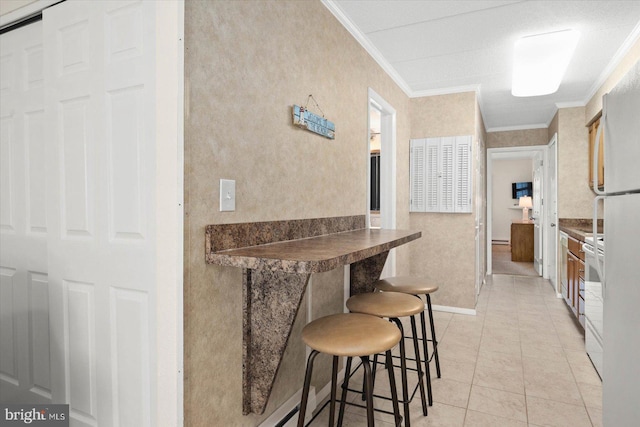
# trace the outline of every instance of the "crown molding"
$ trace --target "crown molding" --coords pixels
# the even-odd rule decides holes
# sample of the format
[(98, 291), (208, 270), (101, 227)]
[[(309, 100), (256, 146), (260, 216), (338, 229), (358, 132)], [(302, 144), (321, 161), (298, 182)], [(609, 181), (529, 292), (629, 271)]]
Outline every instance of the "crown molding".
[(474, 92), (479, 93), (480, 88), (480, 84), (471, 85), (452, 87), (435, 89), (431, 89), (418, 91), (411, 91), (409, 97), (414, 98), (432, 96), (444, 95), (449, 94), (469, 92)]
[(548, 128), (548, 124), (540, 123), (538, 124), (534, 124), (514, 126), (499, 127), (489, 128), (487, 130), (488, 133), (491, 132), (518, 131), (521, 130), (544, 129)]
[(555, 105), (557, 109), (568, 108), (582, 107), (586, 106), (586, 102), (582, 101), (573, 101), (569, 102), (561, 102), (555, 103)]
[(640, 37), (640, 21), (639, 21), (624, 42), (616, 52), (612, 59), (591, 87), (585, 98), (583, 105), (587, 105), (600, 88), (604, 85), (606, 81), (611, 75), (632, 47)]
[(394, 68), (383, 56), (375, 46), (368, 40), (357, 26), (351, 21), (337, 4), (332, 0), (321, 0), (322, 3), (338, 20), (356, 40), (382, 68), (403, 91), (407, 96), (412, 97), (411, 90), (405, 81), (401, 77)]

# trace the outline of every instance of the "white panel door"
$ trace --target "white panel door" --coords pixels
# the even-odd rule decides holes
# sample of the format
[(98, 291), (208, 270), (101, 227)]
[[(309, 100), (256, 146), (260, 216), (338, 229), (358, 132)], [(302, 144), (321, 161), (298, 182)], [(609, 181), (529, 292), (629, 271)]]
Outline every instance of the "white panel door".
[(0, 122), (0, 402), (22, 402), (43, 403), (50, 402), (51, 396), (49, 350), (49, 290), (47, 266), (47, 244), (45, 151), (48, 141), (44, 126), (45, 113), (44, 104), (42, 22), (37, 22), (0, 35), (0, 89), (1, 93)]
[(152, 392), (155, 388), (156, 349), (155, 340), (156, 265), (155, 202), (156, 181), (155, 158), (155, 2), (66, 1), (44, 11), (45, 82), (48, 88), (46, 100), (49, 141), (47, 149), (49, 278), (51, 302), (52, 345), (51, 350), (53, 401), (70, 403), (71, 426), (148, 426), (156, 424)]
[(543, 212), (543, 178), (544, 174), (542, 157), (539, 153), (534, 161), (533, 184), (533, 195), (532, 200), (533, 204), (533, 208), (529, 215), (534, 221), (534, 268), (541, 276), (543, 273), (543, 241), (544, 219), (542, 212)]
[(547, 269), (545, 275), (549, 277), (554, 289), (559, 293), (561, 289), (558, 278), (557, 253), (559, 239), (557, 223), (558, 222), (557, 207), (557, 137), (555, 133), (548, 145), (548, 163), (546, 181), (548, 183), (546, 195), (546, 210), (543, 211), (547, 219), (546, 236), (546, 255)]

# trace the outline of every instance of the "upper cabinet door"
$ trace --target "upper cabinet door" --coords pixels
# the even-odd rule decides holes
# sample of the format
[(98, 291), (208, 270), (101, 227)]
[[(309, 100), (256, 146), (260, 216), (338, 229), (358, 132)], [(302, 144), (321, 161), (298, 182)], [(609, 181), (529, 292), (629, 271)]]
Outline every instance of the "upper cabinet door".
[[(600, 117), (589, 126), (589, 187), (593, 189), (593, 174), (595, 142), (598, 129), (600, 125)], [(604, 185), (604, 132), (600, 132), (600, 140), (599, 149), (597, 154), (598, 158), (598, 188), (603, 191)]]
[(604, 189), (605, 193), (626, 192), (640, 190), (640, 168), (638, 168), (638, 159), (640, 159), (640, 100), (640, 62), (637, 62), (628, 72), (615, 87), (603, 97), (603, 115), (601, 119), (601, 125), (603, 127), (605, 150), (604, 163), (605, 161), (604, 171), (606, 184)]

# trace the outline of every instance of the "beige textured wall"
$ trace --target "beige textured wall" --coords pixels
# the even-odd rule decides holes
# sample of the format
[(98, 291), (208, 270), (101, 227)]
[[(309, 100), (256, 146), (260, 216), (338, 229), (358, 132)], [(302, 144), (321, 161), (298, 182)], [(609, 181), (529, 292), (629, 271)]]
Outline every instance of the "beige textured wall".
[[(242, 279), (240, 269), (204, 265), (204, 228), (206, 224), (280, 220), (365, 214), (367, 194), (367, 90), (370, 86), (397, 110), (397, 226), (408, 229), (409, 99), (319, 1), (186, 1), (185, 7), (185, 77), (186, 81), (185, 154), (185, 272), (184, 290), (185, 424), (192, 427), (216, 425), (256, 426), (302, 386), (305, 360), (299, 333), (308, 313), (302, 305), (265, 416), (242, 416), (241, 401), (242, 365)], [(327, 117), (336, 123), (336, 139), (332, 141), (291, 126), (291, 105), (306, 103), (308, 94), (313, 94)], [(326, 273), (326, 278), (313, 277), (313, 316), (338, 311), (342, 308), (342, 270)], [(219, 212), (217, 199), (220, 178), (236, 180), (236, 212)], [(408, 247), (398, 251), (399, 273), (409, 273)], [(322, 386), (322, 378), (316, 378), (317, 385)]]
[(557, 114), (558, 132), (558, 214), (559, 218), (590, 218), (592, 214), (594, 194), (588, 186), (588, 132), (584, 122), (585, 107), (570, 108), (560, 109)]
[(493, 132), (489, 132), (487, 135), (487, 148), (497, 148), (523, 146), (545, 145), (549, 142), (548, 131), (545, 127), (541, 129), (533, 129)]
[[(473, 309), (475, 305), (475, 216), (470, 214), (410, 213), (410, 229), (422, 230), (422, 238), (413, 243), (411, 254), (411, 273), (428, 277), (440, 286), (439, 291), (432, 296), (433, 304)], [(411, 139), (420, 138), (463, 135), (474, 135), (474, 159), (478, 148), (476, 122), (476, 96), (474, 92), (463, 93), (411, 99)]]
[(550, 141), (554, 134), (558, 133), (558, 112), (556, 112), (556, 113), (551, 121), (547, 130), (547, 140)]
[(640, 39), (638, 39), (631, 48), (615, 69), (587, 104), (585, 111), (585, 124), (590, 122), (602, 109), (602, 96), (613, 88), (635, 63), (640, 60)]

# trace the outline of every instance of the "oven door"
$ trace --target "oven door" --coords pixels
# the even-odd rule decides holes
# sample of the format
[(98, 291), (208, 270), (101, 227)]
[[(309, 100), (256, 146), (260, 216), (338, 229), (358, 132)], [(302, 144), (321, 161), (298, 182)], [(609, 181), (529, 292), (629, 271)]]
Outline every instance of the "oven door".
[(586, 350), (601, 378), (602, 378), (603, 328), (603, 295), (601, 282), (595, 264), (595, 255), (593, 246), (587, 243), (582, 246), (585, 253), (585, 341)]

